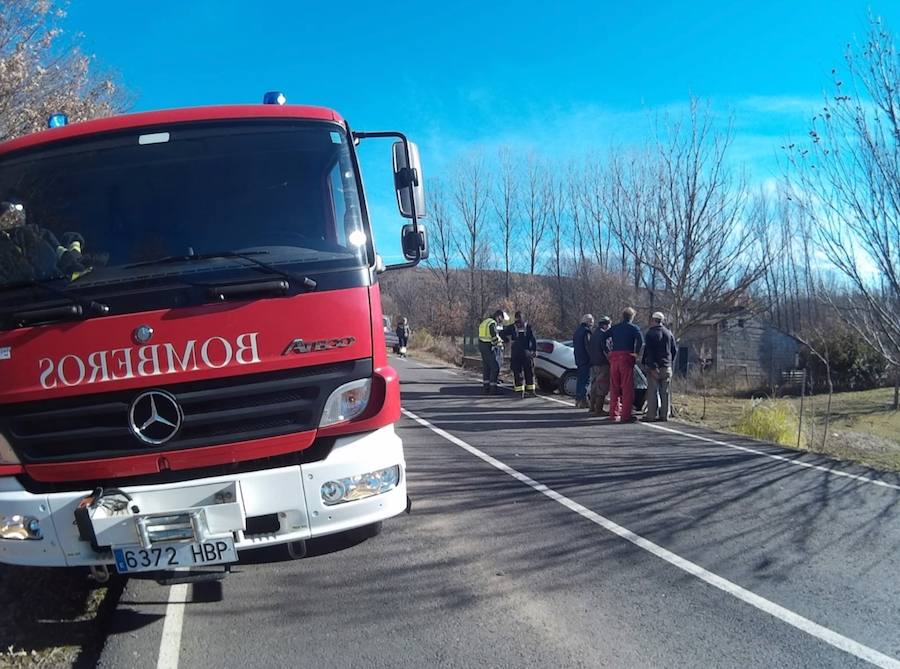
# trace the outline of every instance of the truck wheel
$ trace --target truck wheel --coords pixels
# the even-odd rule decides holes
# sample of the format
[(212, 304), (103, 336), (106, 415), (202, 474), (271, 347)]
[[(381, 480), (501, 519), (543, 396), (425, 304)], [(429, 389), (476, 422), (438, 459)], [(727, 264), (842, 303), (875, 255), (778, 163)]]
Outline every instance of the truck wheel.
[(577, 393), (577, 372), (573, 371), (566, 371), (559, 380), (559, 384), (558, 386), (560, 394), (571, 397), (575, 397)]

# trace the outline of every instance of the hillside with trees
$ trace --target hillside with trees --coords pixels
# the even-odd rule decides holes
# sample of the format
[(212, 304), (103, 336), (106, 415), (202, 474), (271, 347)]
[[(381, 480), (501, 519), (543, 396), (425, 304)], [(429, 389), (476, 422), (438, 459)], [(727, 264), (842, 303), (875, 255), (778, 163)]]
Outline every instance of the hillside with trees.
[(613, 146), (602, 152), (590, 151), (564, 163), (545, 155), (517, 153), (511, 148), (462, 156), (452, 171), (428, 182), (430, 256), (425, 271), (383, 276), (387, 314), (408, 316), (414, 326), (438, 336), (471, 336), (479, 319), (495, 306), (524, 310), (541, 335), (569, 337), (582, 313), (617, 315), (625, 305), (634, 305), (644, 322), (652, 311), (663, 310), (677, 336), (733, 307), (747, 308), (802, 344), (822, 387), (831, 373), (867, 387), (897, 382), (900, 366), (900, 96), (900, 66), (891, 34), (873, 17), (865, 41), (850, 45), (804, 141), (783, 145), (784, 169), (776, 189), (751, 186), (750, 176), (733, 157), (733, 127), (730, 119), (716, 117), (705, 102), (693, 99), (685, 113), (652, 118), (646, 140), (637, 146)]

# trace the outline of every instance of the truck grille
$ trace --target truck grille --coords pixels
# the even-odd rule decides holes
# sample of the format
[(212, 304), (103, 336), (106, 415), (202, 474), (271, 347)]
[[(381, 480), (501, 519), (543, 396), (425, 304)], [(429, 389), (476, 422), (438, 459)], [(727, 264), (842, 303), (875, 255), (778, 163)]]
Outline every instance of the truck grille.
[(0, 427), (23, 462), (29, 464), (95, 459), (211, 446), (269, 437), (316, 429), (325, 401), (332, 391), (345, 382), (371, 376), (372, 364), (370, 358), (322, 366), (308, 367), (156, 387), (174, 395), (185, 416), (181, 428), (175, 437), (162, 445), (154, 446), (139, 440), (129, 428), (128, 412), (132, 401), (150, 388), (145, 388), (45, 401), (0, 406)]

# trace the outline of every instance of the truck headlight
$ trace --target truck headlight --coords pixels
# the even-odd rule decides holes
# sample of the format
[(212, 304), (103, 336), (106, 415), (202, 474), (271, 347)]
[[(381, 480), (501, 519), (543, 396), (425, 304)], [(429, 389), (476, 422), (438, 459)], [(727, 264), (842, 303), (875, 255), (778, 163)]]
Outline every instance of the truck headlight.
[(39, 520), (35, 517), (16, 514), (11, 515), (0, 515), (0, 539), (25, 540), (38, 540), (43, 538)]
[(368, 404), (371, 392), (372, 380), (368, 378), (349, 382), (339, 387), (330, 395), (325, 403), (319, 427), (324, 427), (352, 419), (362, 414), (365, 410)]
[(6, 437), (0, 431), (0, 465), (16, 465), (20, 464), (20, 460), (19, 460)]
[(398, 485), (400, 478), (400, 469), (399, 464), (391, 467), (354, 476), (329, 481), (322, 485), (320, 493), (324, 504), (328, 506), (361, 499), (390, 491)]

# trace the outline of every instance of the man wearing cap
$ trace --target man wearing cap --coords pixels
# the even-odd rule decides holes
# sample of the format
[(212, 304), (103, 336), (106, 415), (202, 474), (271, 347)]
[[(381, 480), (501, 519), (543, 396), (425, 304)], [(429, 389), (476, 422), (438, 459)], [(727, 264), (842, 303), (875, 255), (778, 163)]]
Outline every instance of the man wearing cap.
[(592, 314), (585, 314), (582, 318), (580, 323), (573, 336), (574, 357), (577, 370), (576, 403), (576, 408), (588, 408), (587, 392), (590, 374), (590, 351), (591, 329), (595, 323)]
[(673, 333), (663, 325), (665, 318), (663, 313), (657, 311), (651, 315), (651, 325), (646, 334), (642, 363), (647, 377), (647, 412), (643, 420), (647, 422), (668, 421), (670, 407), (670, 386), (673, 364), (677, 354), (677, 344)]
[(606, 331), (606, 338), (609, 342), (610, 380), (610, 416), (613, 421), (634, 422), (632, 415), (634, 400), (634, 370), (643, 342), (643, 338), (639, 327), (632, 322), (636, 313), (633, 308), (629, 307), (622, 312), (622, 321)]
[(589, 398), (589, 411), (591, 415), (600, 416), (607, 415), (603, 408), (606, 397), (609, 390), (609, 375), (610, 367), (607, 355), (607, 342), (605, 334), (610, 329), (611, 319), (607, 316), (602, 316), (598, 320), (590, 342), (591, 374), (591, 384)]

